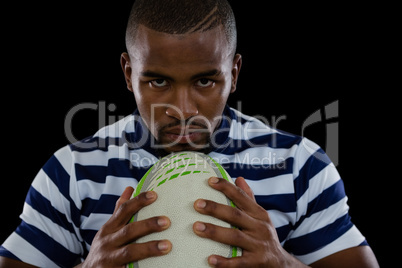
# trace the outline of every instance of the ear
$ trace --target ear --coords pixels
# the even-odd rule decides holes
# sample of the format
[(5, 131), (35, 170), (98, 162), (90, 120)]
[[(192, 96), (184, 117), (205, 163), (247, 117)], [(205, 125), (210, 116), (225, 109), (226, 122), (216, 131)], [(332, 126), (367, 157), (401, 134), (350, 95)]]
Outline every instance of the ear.
[(124, 52), (123, 54), (122, 52), (121, 58), (120, 60), (122, 69), (124, 74), (128, 90), (132, 92), (133, 92), (133, 90), (131, 78), (132, 71), (130, 62), (130, 58), (128, 54), (129, 53)]
[(236, 90), (237, 83), (240, 71), (242, 64), (242, 57), (240, 54), (236, 54), (233, 61), (232, 76), (232, 82), (231, 93), (235, 92)]

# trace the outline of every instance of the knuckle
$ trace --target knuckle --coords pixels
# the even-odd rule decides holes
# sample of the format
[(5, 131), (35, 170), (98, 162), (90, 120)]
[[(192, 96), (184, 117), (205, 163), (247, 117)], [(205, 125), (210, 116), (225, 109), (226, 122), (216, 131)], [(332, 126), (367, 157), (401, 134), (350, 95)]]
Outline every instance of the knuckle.
[(203, 233), (208, 237), (212, 237), (216, 236), (217, 232), (216, 227), (214, 225), (210, 224), (206, 223), (208, 224), (205, 224), (206, 228), (204, 232)]
[(132, 202), (143, 203), (145, 200), (145, 195), (146, 194), (142, 193), (138, 195), (132, 199), (134, 201)]
[(216, 264), (212, 267), (219, 268), (237, 268), (252, 267), (256, 267), (254, 266), (250, 266), (250, 262), (251, 263), (248, 259), (244, 257), (228, 258), (227, 258), (216, 256)]
[(120, 231), (122, 237), (128, 237), (130, 234), (131, 233), (130, 228), (131, 225), (127, 225), (123, 227)]
[(149, 202), (149, 198), (148, 200), (146, 196), (147, 193), (145, 192), (143, 193), (142, 193), (133, 198), (134, 201), (132, 202), (135, 202), (141, 205), (144, 205), (148, 203)]
[(250, 267), (250, 261), (249, 261), (245, 258), (238, 258), (236, 264), (235, 262), (234, 267), (239, 268), (246, 267)]
[(216, 211), (217, 207), (217, 203), (216, 203), (212, 201), (206, 201), (206, 203), (205, 210), (209, 212), (213, 212)]
[(258, 240), (256, 241), (255, 242), (257, 247), (255, 247), (261, 250), (262, 249), (268, 249), (270, 247), (270, 243), (266, 240)]
[(122, 204), (121, 204), (119, 208), (119, 211), (124, 214), (128, 209), (128, 203), (126, 202)]
[(161, 225), (160, 227), (159, 222), (161, 218), (159, 217), (153, 217), (148, 220), (148, 224), (147, 224), (151, 230), (152, 231), (159, 231), (161, 229)]
[(267, 233), (272, 235), (277, 233), (275, 226), (270, 222), (268, 221), (261, 221), (263, 220), (259, 221), (258, 223), (260, 230), (266, 230)]
[(244, 233), (238, 229), (233, 229), (232, 233), (231, 237), (232, 235), (232, 240), (235, 241), (242, 241), (244, 238)]
[[(163, 217), (154, 217), (133, 223), (131, 228), (133, 232), (137, 232), (137, 236), (139, 231), (141, 232), (141, 235), (147, 235), (151, 233), (158, 232), (159, 232), (165, 229), (169, 226), (169, 221), (167, 220)], [(163, 219), (162, 222), (159, 220)]]
[(221, 191), (227, 190), (229, 184), (230, 187), (230, 183), (223, 178), (218, 178), (217, 182), (216, 183), (212, 183), (212, 184), (210, 183), (213, 187), (218, 190)]
[(120, 207), (122, 203), (120, 197), (115, 203), (115, 207), (118, 208)]
[(145, 244), (146, 245), (145, 250), (145, 254), (147, 257), (156, 256), (162, 255), (162, 254), (158, 247), (158, 243), (157, 241), (153, 241)]
[(105, 231), (106, 229), (105, 225), (101, 227), (98, 231), (95, 236), (95, 238), (100, 239), (105, 235)]
[(231, 211), (231, 215), (232, 217), (237, 219), (238, 218), (242, 218), (243, 216), (242, 210), (241, 212), (238, 208), (232, 208)]
[(152, 242), (140, 243), (133, 243), (124, 247), (120, 249), (119, 256), (120, 260), (125, 260), (128, 262), (136, 261), (152, 257), (161, 255), (160, 251), (158, 250), (157, 241), (150, 241)]
[(106, 237), (111, 234), (111, 231), (108, 225), (106, 224), (102, 226), (98, 231), (95, 236), (95, 238), (99, 240), (103, 240)]
[(121, 250), (121, 257), (124, 259), (135, 259), (134, 253), (133, 252), (135, 251), (131, 250), (131, 247), (123, 247)]
[(264, 216), (264, 218), (269, 219), (269, 215), (266, 209), (261, 206), (257, 206), (257, 210), (258, 209), (260, 214)]
[(236, 193), (242, 196), (243, 196), (243, 197), (248, 199), (249, 197), (247, 193), (242, 189), (238, 187), (235, 188)]
[(152, 200), (146, 198), (146, 193), (141, 193), (141, 194), (132, 199), (129, 200), (121, 204), (118, 211), (119, 214), (124, 214), (122, 215), (129, 213), (133, 214), (133, 213), (146, 206), (152, 202)]

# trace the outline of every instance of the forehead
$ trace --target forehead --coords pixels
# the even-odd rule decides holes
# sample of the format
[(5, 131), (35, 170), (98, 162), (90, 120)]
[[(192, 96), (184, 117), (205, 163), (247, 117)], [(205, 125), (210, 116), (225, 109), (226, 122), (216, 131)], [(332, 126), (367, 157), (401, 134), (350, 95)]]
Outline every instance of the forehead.
[(204, 66), (221, 65), (227, 62), (230, 57), (230, 51), (228, 43), (221, 27), (217, 27), (211, 30), (204, 32), (197, 32), (183, 35), (162, 33), (155, 31), (144, 26), (140, 25), (137, 32), (135, 39), (130, 48), (128, 48), (132, 63), (136, 66), (145, 68), (151, 66), (161, 68), (175, 68), (185, 70), (197, 66), (201, 68)]

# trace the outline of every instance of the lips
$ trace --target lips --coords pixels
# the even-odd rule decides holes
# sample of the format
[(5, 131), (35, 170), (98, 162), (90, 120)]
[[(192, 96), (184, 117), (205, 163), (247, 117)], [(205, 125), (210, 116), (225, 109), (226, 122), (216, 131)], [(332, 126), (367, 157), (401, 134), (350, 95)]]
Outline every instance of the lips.
[(174, 127), (172, 128), (166, 129), (164, 132), (166, 138), (172, 143), (184, 144), (187, 143), (194, 143), (201, 139), (203, 133), (209, 132), (205, 129), (200, 127)]
[(195, 126), (187, 127), (183, 127), (179, 126), (177, 127), (173, 127), (165, 130), (164, 132), (169, 134), (182, 135), (187, 135), (198, 131), (203, 130), (203, 128)]

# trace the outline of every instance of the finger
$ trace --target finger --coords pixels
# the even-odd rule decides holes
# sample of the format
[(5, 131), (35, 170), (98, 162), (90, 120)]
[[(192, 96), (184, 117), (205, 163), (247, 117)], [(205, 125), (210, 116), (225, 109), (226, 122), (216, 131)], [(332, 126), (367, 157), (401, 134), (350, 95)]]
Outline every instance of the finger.
[(120, 197), (116, 202), (115, 208), (114, 212), (116, 212), (119, 207), (124, 203), (130, 199), (134, 191), (134, 188), (130, 187), (127, 187), (124, 191)]
[(114, 213), (106, 224), (109, 229), (113, 230), (120, 229), (121, 227), (127, 224), (134, 214), (144, 207), (154, 202), (157, 198), (156, 192), (152, 191), (151, 192), (147, 192), (139, 194), (138, 196), (123, 203)]
[(234, 228), (226, 228), (224, 227), (202, 222), (195, 222), (193, 225), (193, 230), (195, 234), (201, 237), (210, 239), (214, 241), (222, 243), (228, 245), (241, 247), (245, 250), (251, 251), (254, 247), (255, 243), (254, 238), (248, 236), (243, 232), (238, 229)]
[(229, 199), (233, 201), (238, 208), (242, 210), (248, 212), (246, 213), (255, 218), (260, 218), (263, 211), (266, 211), (256, 203), (255, 200), (250, 197), (245, 191), (229, 182), (224, 179), (213, 177), (208, 180), (210, 186), (215, 189), (225, 194)]
[(117, 253), (116, 259), (118, 259), (121, 263), (122, 266), (128, 263), (137, 261), (151, 257), (161, 256), (169, 253), (172, 249), (172, 245), (170, 241), (166, 240), (162, 240), (160, 241), (150, 241), (150, 242), (135, 244), (137, 243), (127, 245), (121, 248)]
[(246, 263), (246, 259), (243, 257), (225, 258), (221, 256), (217, 255), (212, 255), (208, 257), (208, 262), (211, 267), (218, 268), (236, 268), (251, 267), (249, 266), (251, 265)]
[(211, 216), (217, 218), (221, 220), (229, 223), (239, 228), (244, 229), (251, 229), (255, 228), (255, 219), (254, 219), (244, 212), (236, 208), (226, 205), (214, 202), (214, 201), (207, 200), (201, 199), (195, 200), (194, 206), (195, 210), (202, 214)]
[(241, 189), (251, 198), (256, 202), (254, 194), (252, 190), (243, 177), (238, 177), (235, 182), (236, 186), (237, 186)]
[(134, 242), (136, 240), (144, 236), (152, 233), (159, 232), (166, 230), (170, 225), (171, 223), (168, 217), (163, 216), (155, 217), (136, 222), (130, 223), (125, 226), (115, 233), (113, 235), (113, 239), (118, 245), (122, 245)]

